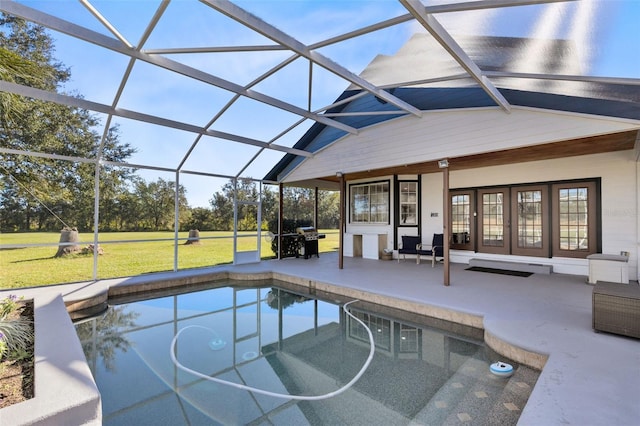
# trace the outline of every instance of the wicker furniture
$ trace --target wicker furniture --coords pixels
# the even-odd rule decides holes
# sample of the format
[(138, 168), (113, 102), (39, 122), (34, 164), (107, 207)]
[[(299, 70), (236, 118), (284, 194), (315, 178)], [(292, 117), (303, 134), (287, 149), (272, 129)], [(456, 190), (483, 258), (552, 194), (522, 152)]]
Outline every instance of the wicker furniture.
[(640, 338), (640, 286), (634, 283), (630, 284), (615, 283), (598, 281), (594, 287), (592, 296), (593, 302), (593, 329), (597, 331), (601, 331), (613, 333), (631, 337)]

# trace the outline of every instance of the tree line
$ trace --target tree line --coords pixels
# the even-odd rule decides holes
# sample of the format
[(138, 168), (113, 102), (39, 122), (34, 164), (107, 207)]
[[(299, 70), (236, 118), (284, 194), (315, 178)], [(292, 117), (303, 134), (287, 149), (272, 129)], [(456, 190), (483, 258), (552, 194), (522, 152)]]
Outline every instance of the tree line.
[[(94, 225), (96, 166), (94, 162), (72, 161), (57, 158), (99, 158), (105, 161), (99, 166), (98, 229), (102, 231), (118, 231), (173, 230), (175, 226), (175, 203), (177, 190), (179, 230), (232, 230), (234, 217), (234, 186), (238, 187), (237, 199), (244, 202), (238, 209), (238, 230), (253, 230), (257, 229), (257, 210), (251, 203), (258, 201), (260, 192), (256, 182), (250, 179), (231, 180), (211, 196), (210, 207), (189, 207), (186, 189), (172, 181), (159, 178), (154, 181), (146, 181), (138, 175), (136, 169), (109, 165), (126, 162), (137, 151), (129, 142), (122, 142), (118, 126), (109, 127), (104, 138), (96, 130), (101, 121), (87, 110), (0, 92), (0, 147), (18, 151), (44, 153), (40, 156), (0, 153), (0, 232), (57, 231), (63, 226), (75, 227), (82, 232), (93, 231)], [(70, 70), (54, 58), (54, 42), (44, 28), (6, 14), (0, 14), (0, 76), (2, 80), (40, 89), (81, 97), (78, 93), (64, 93), (63, 86), (71, 77)], [(315, 191), (304, 188), (285, 188), (283, 201), (285, 218), (313, 224)], [(338, 226), (338, 194), (320, 190), (318, 228), (334, 228)], [(277, 189), (264, 185), (262, 192), (261, 228), (267, 229), (268, 223), (277, 219), (278, 199)]]

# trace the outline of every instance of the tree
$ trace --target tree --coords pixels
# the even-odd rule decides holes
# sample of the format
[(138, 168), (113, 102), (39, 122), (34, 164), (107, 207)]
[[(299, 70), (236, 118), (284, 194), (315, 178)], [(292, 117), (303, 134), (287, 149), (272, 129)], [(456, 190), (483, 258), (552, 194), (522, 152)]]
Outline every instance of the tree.
[[(210, 202), (214, 216), (214, 222), (217, 230), (233, 230), (234, 210), (234, 199), (240, 202), (238, 206), (238, 226), (239, 230), (257, 230), (257, 211), (251, 203), (256, 203), (260, 200), (260, 195), (255, 181), (249, 178), (237, 179), (236, 185), (232, 179), (222, 187), (221, 192), (215, 192)], [(236, 195), (234, 198), (234, 191)]]
[(279, 196), (277, 186), (275, 190), (269, 185), (263, 185), (262, 198), (262, 229), (267, 231), (268, 227), (268, 223), (278, 219), (279, 207)]
[(318, 223), (316, 227), (326, 229), (337, 229), (339, 226), (339, 221), (340, 199), (338, 191), (326, 191), (322, 190), (319, 191), (318, 210)]
[(315, 206), (314, 202), (315, 194), (313, 189), (308, 188), (286, 187), (283, 192), (283, 205), (284, 217), (295, 221), (313, 223)]
[(215, 226), (214, 224), (215, 220), (213, 212), (209, 209), (201, 207), (196, 207), (191, 209), (189, 219), (185, 222), (183, 224), (182, 230), (189, 230), (194, 229), (201, 230), (214, 230)]
[(213, 220), (213, 230), (228, 231), (233, 229), (233, 198), (229, 199), (225, 193), (215, 192), (210, 202), (212, 208)]
[[(141, 206), (137, 197), (134, 193), (127, 191), (119, 194), (114, 201), (114, 214), (116, 218), (115, 227), (114, 229), (120, 231), (138, 231), (142, 229), (140, 221), (142, 214)], [(134, 181), (141, 180), (138, 176)]]
[[(11, 82), (16, 82), (16, 79), (21, 79), (25, 81), (35, 82), (39, 80), (38, 66), (32, 62), (24, 59), (16, 53), (4, 47), (0, 46), (0, 79)], [(5, 92), (0, 92), (0, 123), (8, 123), (20, 116), (24, 111), (26, 107), (26, 103), (17, 95)]]
[(137, 325), (135, 321), (141, 313), (135, 312), (127, 312), (126, 306), (112, 306), (101, 316), (79, 324), (77, 325), (76, 330), (84, 352), (87, 356), (94, 374), (97, 360), (101, 357), (104, 368), (108, 371), (115, 371), (116, 367), (115, 362), (115, 356), (118, 351), (125, 352), (132, 346), (127, 338), (126, 331), (135, 328)]
[[(66, 80), (64, 75), (67, 71), (59, 67), (49, 65), (51, 57), (47, 55), (52, 49), (51, 40), (44, 33), (44, 28), (37, 26), (29, 26), (22, 20), (0, 13), (0, 26), (9, 27), (9, 36), (0, 31), (0, 76), (2, 80), (50, 90), (56, 88), (51, 86), (51, 81)], [(0, 125), (5, 126), (22, 115), (28, 109), (29, 101), (16, 95), (0, 91)], [(29, 43), (25, 43), (25, 39), (29, 39)], [(15, 36), (22, 33), (24, 36)], [(30, 32), (25, 38), (26, 32)]]
[[(0, 172), (0, 207), (3, 211), (1, 217), (14, 216), (23, 218), (18, 230), (41, 229), (60, 229), (59, 217), (65, 222), (82, 230), (91, 230), (93, 223), (95, 163), (74, 162), (24, 155), (3, 154)], [(119, 142), (117, 128), (110, 128), (104, 143), (104, 149), (98, 153), (101, 139), (96, 130), (99, 124), (98, 119), (85, 110), (17, 96), (2, 96), (3, 113), (0, 117), (0, 146), (27, 152), (40, 152), (82, 158), (104, 159), (112, 161), (123, 161), (136, 151), (128, 144)], [(43, 27), (27, 23), (21, 19), (6, 15), (0, 15), (0, 26), (7, 31), (0, 31), (0, 56), (9, 60), (0, 69), (3, 79), (24, 85), (55, 92), (70, 78), (70, 71), (53, 58), (54, 43)], [(133, 172), (129, 169), (102, 167), (101, 189), (109, 196), (109, 184), (115, 192)], [(25, 209), (19, 212), (3, 210), (9, 207)], [(9, 226), (3, 222), (0, 227), (4, 229)]]
[[(138, 181), (136, 185), (135, 195), (139, 201), (141, 217), (139, 219), (144, 229), (157, 231), (162, 230), (171, 230), (174, 228), (175, 208), (175, 192), (176, 183), (171, 181), (166, 181), (159, 177), (157, 181), (148, 183), (142, 180)], [(188, 212), (188, 206), (185, 187), (180, 185), (178, 190), (179, 210), (184, 212)]]

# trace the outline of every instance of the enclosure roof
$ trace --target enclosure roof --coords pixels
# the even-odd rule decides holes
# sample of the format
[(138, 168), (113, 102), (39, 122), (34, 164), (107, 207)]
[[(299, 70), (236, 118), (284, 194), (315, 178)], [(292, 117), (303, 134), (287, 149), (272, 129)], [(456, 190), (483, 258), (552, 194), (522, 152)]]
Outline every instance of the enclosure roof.
[[(0, 10), (47, 27), (57, 44), (54, 56), (71, 69), (72, 79), (56, 94), (0, 80), (0, 90), (94, 111), (104, 126), (118, 125), (123, 139), (138, 149), (129, 163), (144, 170), (226, 179), (244, 177), (280, 181), (282, 172), (338, 138), (384, 120), (405, 115), (420, 116), (428, 110), (493, 106), (508, 114), (513, 106), (527, 106), (640, 120), (640, 52), (638, 48), (640, 3), (635, 0), (558, 1), (488, 0), (450, 2), (407, 0), (397, 2), (377, 0), (292, 2), (272, 1), (139, 1), (121, 2), (84, 0), (47, 2), (26, 0), (0, 2)], [(60, 153), (28, 153), (56, 158)], [(100, 149), (89, 161), (100, 161)], [(0, 154), (15, 152), (0, 146)]]

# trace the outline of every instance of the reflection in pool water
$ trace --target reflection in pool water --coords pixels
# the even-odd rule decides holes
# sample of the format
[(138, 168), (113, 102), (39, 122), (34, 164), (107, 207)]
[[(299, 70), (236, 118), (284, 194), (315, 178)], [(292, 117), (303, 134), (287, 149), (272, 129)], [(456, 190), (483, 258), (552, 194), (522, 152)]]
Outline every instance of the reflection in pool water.
[(354, 304), (351, 311), (373, 331), (376, 351), (369, 369), (352, 387), (340, 395), (321, 401), (298, 401), (276, 398), (233, 388), (185, 373), (170, 362), (169, 346), (179, 330), (193, 325), (214, 330), (216, 334), (195, 327), (178, 340), (174, 351), (182, 364), (207, 376), (277, 393), (303, 395), (318, 395), (331, 392), (345, 385), (356, 375), (367, 359), (369, 346), (366, 329), (343, 312), (339, 304), (313, 299), (274, 287), (235, 287), (229, 282), (229, 286), (112, 306), (105, 314), (76, 324), (78, 333), (102, 396), (104, 425), (183, 424), (441, 424), (470, 419), (474, 423), (515, 424), (537, 378), (537, 372), (513, 363), (515, 373), (509, 380), (490, 375), (489, 365), (497, 360), (478, 339), (479, 334), (459, 335), (433, 328), (417, 317), (390, 314), (386, 309), (376, 313), (364, 304)]
[(209, 347), (213, 350), (217, 351), (218, 350), (223, 350), (226, 345), (226, 341), (223, 340), (219, 338), (214, 337), (209, 343)]
[[(375, 353), (375, 342), (370, 328), (361, 320), (355, 316), (349, 311), (348, 306), (357, 301), (351, 301), (344, 304), (342, 308), (344, 313), (351, 320), (355, 321), (366, 331), (369, 345), (369, 353), (366, 360), (361, 368), (350, 381), (336, 390), (319, 395), (302, 395), (287, 393), (274, 392), (248, 385), (237, 383), (206, 375), (199, 371), (187, 367), (180, 362), (176, 354), (176, 348), (181, 334), (185, 331), (191, 329), (204, 329), (216, 334), (213, 330), (197, 325), (190, 325), (183, 328), (178, 331), (172, 340), (170, 348), (170, 356), (174, 365), (183, 371), (205, 380), (248, 391), (254, 394), (259, 394), (277, 398), (281, 398), (302, 401), (316, 401), (334, 397), (350, 389), (366, 371), (372, 360)], [(248, 361), (257, 358), (258, 354), (252, 350), (242, 355), (243, 360)]]

